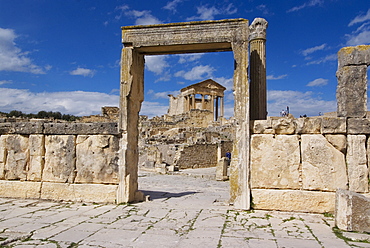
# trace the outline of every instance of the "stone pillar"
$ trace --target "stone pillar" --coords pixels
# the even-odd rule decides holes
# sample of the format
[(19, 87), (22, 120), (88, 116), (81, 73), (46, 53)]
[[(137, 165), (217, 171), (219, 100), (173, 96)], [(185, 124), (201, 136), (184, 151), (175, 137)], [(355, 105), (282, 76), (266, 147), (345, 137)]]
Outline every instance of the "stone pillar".
[(232, 158), (230, 166), (230, 203), (232, 203), (236, 209), (242, 209), (246, 210), (250, 209), (250, 201), (251, 197), (250, 192), (250, 185), (249, 178), (250, 170), (249, 166), (250, 162), (250, 154), (249, 150), (250, 144), (249, 122), (250, 118), (249, 107), (249, 94), (248, 65), (249, 58), (248, 49), (248, 26), (243, 26), (238, 32), (238, 39), (232, 42), (232, 48), (234, 56), (234, 62), (235, 66), (234, 73), (234, 112), (236, 137), (233, 143), (233, 147)]
[(201, 109), (204, 110), (205, 108), (205, 98), (204, 94), (202, 94), (202, 98)]
[(262, 18), (256, 18), (249, 27), (250, 31), (249, 39), (250, 47), (250, 93), (251, 91), (250, 99), (250, 118), (253, 120), (263, 120), (267, 118), (267, 111), (266, 78), (266, 54), (265, 50), (266, 36), (266, 29), (268, 25), (267, 21)]
[(336, 74), (338, 81), (336, 96), (337, 98), (337, 117), (358, 117), (362, 118), (366, 116), (367, 106), (367, 68), (370, 64), (370, 45), (361, 45), (354, 47), (343, 47), (338, 53), (338, 69)]
[(220, 109), (221, 107), (220, 112), (220, 116), (223, 117), (224, 115), (224, 97), (221, 97), (221, 100)]
[(144, 200), (144, 195), (138, 189), (138, 137), (138, 125), (139, 113), (144, 96), (143, 85), (144, 87), (144, 56), (135, 51), (133, 47), (128, 47), (122, 49), (121, 68), (120, 101), (120, 110), (119, 129), (122, 136), (120, 140), (119, 176), (119, 185), (117, 193), (117, 203), (124, 203)]
[(191, 96), (192, 100), (192, 104), (191, 109), (195, 109), (196, 107), (196, 103), (195, 98), (196, 100), (195, 94), (192, 94)]
[(214, 103), (215, 105), (214, 100), (214, 96), (213, 95), (209, 96), (211, 97), (211, 110), (214, 115)]

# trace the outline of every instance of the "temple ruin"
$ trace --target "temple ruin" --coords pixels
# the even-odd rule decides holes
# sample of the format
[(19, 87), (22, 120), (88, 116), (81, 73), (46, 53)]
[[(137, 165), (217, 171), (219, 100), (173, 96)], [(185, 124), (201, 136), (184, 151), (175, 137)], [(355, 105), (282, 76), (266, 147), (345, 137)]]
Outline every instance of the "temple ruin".
[(224, 92), (226, 88), (211, 79), (207, 79), (207, 80), (188, 86), (180, 90), (182, 92), (177, 96), (170, 95), (168, 114), (171, 115), (175, 115), (182, 114), (189, 111), (193, 109), (207, 110), (211, 112), (214, 116), (214, 120), (224, 116)]
[[(4, 122), (0, 117), (0, 196), (114, 203), (144, 201), (144, 194), (138, 190), (138, 166), (179, 166), (195, 166), (195, 161), (187, 159), (199, 149), (207, 151), (206, 159), (198, 158), (196, 168), (217, 165), (226, 150), (232, 149), (230, 169), (230, 203), (236, 209), (257, 209), (310, 212), (334, 212), (337, 188), (343, 189), (338, 194), (342, 205), (347, 205), (347, 211), (353, 210), (346, 190), (369, 196), (370, 134), (370, 119), (366, 117), (367, 79), (366, 69), (370, 64), (370, 46), (343, 47), (338, 53), (337, 116), (326, 116), (295, 118), (290, 115), (286, 117), (266, 117), (266, 107), (265, 46), (267, 22), (257, 17), (250, 26), (248, 20), (240, 19), (123, 27), (122, 32), (121, 96), (118, 122), (74, 123), (62, 123), (42, 121), (16, 122)], [(210, 88), (218, 85), (214, 82), (207, 80), (186, 88), (180, 94), (183, 100), (174, 100), (169, 112), (175, 113), (152, 118), (140, 117), (139, 113), (143, 99), (145, 55), (159, 54), (208, 52), (232, 51), (235, 59), (234, 82), (234, 94), (235, 98), (234, 117), (227, 123), (222, 122), (222, 87), (218, 87), (218, 91), (202, 91), (200, 86), (209, 84)], [(354, 220), (342, 213), (337, 221), (343, 228)], [(106, 115), (118, 116), (114, 109), (106, 109)]]

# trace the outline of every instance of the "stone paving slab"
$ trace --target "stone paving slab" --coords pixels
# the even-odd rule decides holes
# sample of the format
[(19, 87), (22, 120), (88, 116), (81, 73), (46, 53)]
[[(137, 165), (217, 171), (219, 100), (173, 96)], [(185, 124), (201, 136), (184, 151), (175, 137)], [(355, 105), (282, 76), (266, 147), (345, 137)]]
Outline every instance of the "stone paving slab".
[(198, 177), (192, 177), (181, 175), (161, 175), (142, 171), (139, 178), (140, 189), (151, 196), (151, 201), (133, 204), (122, 205), (104, 204), (93, 204), (0, 198), (0, 247), (19, 247), (29, 248), (34, 247), (57, 248), (126, 247), (181, 247), (213, 247), (217, 248), (226, 247), (274, 247), (321, 247), (370, 247), (370, 234), (349, 233), (335, 229), (333, 225), (333, 217), (329, 215), (256, 210), (248, 211), (241, 211), (235, 210), (227, 203), (229, 191), (228, 182), (221, 182)]

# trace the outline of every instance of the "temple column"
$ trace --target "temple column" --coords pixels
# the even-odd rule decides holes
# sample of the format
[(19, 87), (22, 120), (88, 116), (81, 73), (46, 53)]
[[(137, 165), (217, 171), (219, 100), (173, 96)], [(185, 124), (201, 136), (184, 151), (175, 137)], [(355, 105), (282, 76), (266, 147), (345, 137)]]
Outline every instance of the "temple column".
[(192, 94), (192, 109), (195, 109), (196, 108), (195, 99), (195, 94)]
[(219, 97), (221, 98), (220, 109), (220, 117), (223, 117), (224, 115), (224, 97)]
[(202, 97), (201, 109), (204, 110), (205, 108), (205, 95), (203, 94), (201, 95)]
[(266, 83), (266, 54), (265, 50), (266, 36), (266, 31), (268, 24), (266, 20), (262, 18), (256, 18), (249, 27), (250, 31), (249, 39), (250, 49), (250, 113), (250, 118), (253, 120), (262, 120), (267, 118), (267, 106)]
[(214, 113), (214, 96), (213, 95), (209, 96), (211, 97), (211, 112)]
[(215, 103), (215, 121), (217, 121), (218, 117), (218, 111), (219, 107), (218, 104), (219, 98), (220, 97), (216, 96)]

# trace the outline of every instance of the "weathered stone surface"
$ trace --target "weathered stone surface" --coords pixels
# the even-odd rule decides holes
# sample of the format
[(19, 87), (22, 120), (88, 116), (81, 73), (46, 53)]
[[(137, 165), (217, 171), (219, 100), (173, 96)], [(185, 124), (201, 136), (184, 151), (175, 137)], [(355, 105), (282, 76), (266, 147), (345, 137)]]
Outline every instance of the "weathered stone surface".
[(259, 134), (274, 134), (275, 132), (273, 128), (272, 130), (272, 123), (271, 119), (266, 119), (268, 120), (252, 120), (251, 123), (252, 129), (252, 133)]
[(272, 119), (272, 127), (275, 131), (276, 134), (294, 134), (296, 130), (296, 124), (294, 119), (293, 118), (284, 117), (280, 118)]
[[(356, 192), (368, 192), (369, 188), (369, 184), (368, 177), (369, 174), (367, 165), (366, 150), (365, 144), (366, 142), (366, 135), (348, 135), (347, 137), (348, 143), (346, 160), (347, 164), (348, 175), (349, 185), (349, 190)], [(343, 187), (339, 187), (339, 188), (347, 189)]]
[(3, 180), (5, 176), (5, 168), (6, 158), (7, 154), (5, 144), (5, 135), (1, 135), (0, 138), (0, 180)]
[(314, 190), (334, 191), (338, 188), (347, 188), (347, 182), (346, 163), (344, 154), (330, 144), (323, 135), (301, 135), (302, 163), (302, 177), (303, 189)]
[(321, 213), (330, 212), (334, 212), (335, 206), (335, 192), (320, 192), (314, 191), (292, 190), (283, 190), (261, 189), (252, 189), (252, 201), (255, 209), (290, 211), (313, 212)]
[(370, 134), (370, 119), (364, 118), (348, 118), (348, 134)]
[(45, 145), (45, 139), (44, 135), (40, 135), (34, 134), (36, 135), (30, 135), (29, 138), (29, 151), (30, 155), (29, 166), (27, 173), (27, 180), (30, 181), (41, 181), (42, 177), (42, 172), (44, 167)]
[(297, 123), (296, 132), (299, 134), (320, 134), (321, 132), (321, 130), (322, 118), (300, 118), (296, 119), (296, 125)]
[(218, 162), (216, 168), (216, 180), (220, 181), (224, 181), (228, 179), (227, 173), (227, 169), (229, 161), (228, 158), (224, 157), (222, 157)]
[(3, 135), (5, 139), (6, 154), (6, 160), (4, 170), (5, 168), (5, 179), (10, 180), (26, 180), (27, 174), (27, 167), (29, 159), (29, 142), (28, 137), (20, 135)]
[(337, 99), (337, 117), (359, 117), (361, 118), (366, 116), (367, 106), (367, 65), (361, 65), (359, 66), (346, 66), (338, 69), (336, 74), (338, 81), (336, 97)]
[(347, 132), (346, 127), (347, 129), (346, 122), (346, 118), (341, 117), (337, 118), (339, 117), (332, 118), (334, 117), (322, 117), (322, 126), (321, 133), (324, 134), (344, 134)]
[(370, 233), (370, 199), (360, 194), (354, 192), (341, 189), (338, 189), (336, 193), (335, 219), (335, 225), (339, 228), (343, 230), (349, 231), (366, 232)]
[(297, 189), (300, 187), (299, 182), (299, 175), (300, 155), (299, 140), (297, 135), (276, 135), (275, 137), (271, 134), (254, 134), (251, 139), (251, 182), (252, 188), (266, 188)]
[(339, 134), (326, 134), (325, 137), (331, 145), (332, 145), (337, 149), (344, 154), (346, 153), (347, 143), (347, 139), (345, 135)]
[[(187, 145), (182, 147), (178, 151), (174, 160), (174, 165), (179, 167), (180, 169), (193, 168), (198, 168), (215, 167), (217, 164), (217, 144), (195, 144), (193, 145)], [(193, 156), (198, 153), (201, 156)]]
[(0, 180), (0, 195), (1, 197), (24, 198), (40, 198), (40, 196), (41, 182), (34, 182), (14, 181)]
[(16, 123), (12, 123), (12, 126), (15, 134), (42, 134), (43, 130), (43, 123), (35, 122), (14, 122)]
[(46, 148), (45, 155), (45, 164), (42, 177), (44, 181), (48, 182), (73, 183), (75, 175), (75, 136), (71, 135), (47, 135), (45, 138), (45, 144)]
[(338, 68), (341, 68), (345, 66), (356, 65), (365, 65), (369, 66), (370, 64), (370, 45), (358, 45), (360, 46), (350, 47), (345, 47), (339, 50), (338, 55)]
[(57, 135), (57, 134), (61, 135), (74, 134), (88, 135), (89, 134), (118, 134), (118, 123), (112, 123), (106, 122), (108, 123), (44, 123), (44, 134), (52, 134)]
[(109, 203), (115, 203), (117, 189), (117, 185), (88, 184), (74, 184), (60, 183), (42, 182), (41, 197), (43, 199), (48, 199), (60, 201), (61, 200), (67, 201), (86, 202)]
[(75, 179), (75, 183), (93, 183), (114, 184), (118, 184), (118, 163), (119, 139), (112, 135), (96, 135), (92, 136), (84, 135), (78, 135), (76, 141), (76, 166), (77, 174)]

